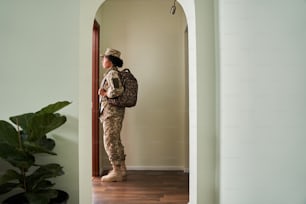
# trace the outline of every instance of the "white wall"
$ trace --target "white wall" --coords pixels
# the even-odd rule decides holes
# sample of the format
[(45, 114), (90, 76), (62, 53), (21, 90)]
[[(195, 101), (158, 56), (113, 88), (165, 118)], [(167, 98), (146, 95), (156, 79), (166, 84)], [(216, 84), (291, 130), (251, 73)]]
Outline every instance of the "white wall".
[[(217, 107), (219, 106), (216, 95), (217, 91), (216, 89), (217, 81), (216, 75), (217, 71), (215, 53), (215, 9), (214, 1), (204, 0), (195, 0), (196, 15), (197, 45), (196, 49), (197, 57), (197, 70), (196, 68), (197, 86), (196, 92), (197, 98), (197, 140), (196, 144), (197, 148), (197, 192), (197, 201), (191, 203), (204, 204), (212, 204), (217, 203), (218, 192), (217, 179), (218, 174), (217, 167), (218, 162), (216, 146), (217, 133), (216, 118)], [(189, 194), (193, 194), (192, 190)], [(194, 149), (194, 146), (189, 147)]]
[(306, 2), (288, 0), (278, 1), (236, 0), (236, 1), (220, 1), (220, 28), (221, 102), (221, 204), (304, 204), (306, 200), (306, 159), (305, 155), (306, 133), (306, 68), (306, 37)]
[[(125, 146), (125, 150), (127, 155), (127, 165), (129, 169), (145, 169), (152, 170), (156, 169), (175, 170), (182, 170), (189, 167), (184, 158), (189, 157), (185, 153), (186, 141), (188, 141), (188, 114), (188, 108), (185, 104), (188, 102), (186, 72), (184, 53), (184, 34), (186, 27), (186, 19), (183, 11), (179, 4), (177, 4), (176, 14), (172, 16), (169, 12), (172, 2), (161, 0), (148, 1), (136, 0), (112, 0), (104, 3), (97, 13), (97, 19), (100, 23), (101, 35), (101, 53), (103, 53), (107, 47), (111, 47), (121, 50), (124, 63), (124, 67), (129, 67), (138, 79), (139, 87), (139, 94), (137, 106), (131, 109), (127, 108), (122, 133), (122, 141)], [(104, 168), (108, 162), (108, 158), (104, 152), (103, 157)], [(101, 68), (101, 76), (103, 73), (103, 68)]]
[[(79, 4), (73, 0), (61, 1), (36, 1), (32, 0), (24, 1), (13, 1), (0, 1), (0, 85), (1, 101), (0, 120), (8, 120), (9, 116), (27, 112), (36, 111), (47, 104), (55, 102), (58, 100), (67, 100), (72, 101), (72, 104), (61, 111), (68, 116), (68, 120), (66, 124), (56, 131), (50, 134), (55, 137), (57, 144), (55, 151), (58, 153), (58, 157), (47, 158), (50, 162), (55, 161), (64, 166), (65, 175), (60, 177), (55, 180), (57, 188), (67, 191), (71, 195), (70, 203), (78, 203), (78, 117), (78, 70)], [(0, 160), (0, 172), (5, 170), (4, 162)], [(1, 195), (0, 201), (5, 196)]]

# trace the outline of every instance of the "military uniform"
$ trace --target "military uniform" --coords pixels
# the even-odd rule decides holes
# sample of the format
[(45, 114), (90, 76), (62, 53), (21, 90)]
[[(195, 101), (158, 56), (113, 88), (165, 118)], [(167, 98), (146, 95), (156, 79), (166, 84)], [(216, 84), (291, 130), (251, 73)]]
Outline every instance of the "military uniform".
[[(108, 103), (108, 98), (115, 98), (119, 96), (123, 93), (124, 89), (119, 77), (118, 68), (114, 66), (109, 68), (105, 74), (100, 86), (100, 89), (104, 89), (106, 93), (106, 96), (100, 96), (100, 120), (103, 126), (103, 131), (104, 147), (110, 161), (112, 165), (113, 169), (108, 175), (102, 177), (101, 180), (106, 182), (117, 181), (122, 181), (126, 175), (126, 172), (124, 147), (121, 142), (120, 135), (121, 130), (125, 112), (125, 108), (112, 105), (113, 104)], [(112, 55), (116, 57), (120, 58), (120, 52), (116, 50), (108, 48), (105, 53), (105, 55)]]
[(115, 66), (106, 72), (102, 81), (100, 88), (106, 89), (107, 96), (105, 97), (100, 96), (101, 105), (100, 106), (100, 112), (101, 114), (100, 119), (103, 125), (103, 129), (104, 133), (103, 137), (104, 141), (104, 146), (109, 158), (110, 162), (117, 164), (125, 160), (124, 148), (121, 142), (120, 133), (122, 128), (122, 124), (125, 112), (125, 108), (112, 105), (107, 102), (107, 98), (113, 98), (117, 97), (121, 95), (123, 91), (123, 87), (119, 78), (118, 74), (118, 70)]

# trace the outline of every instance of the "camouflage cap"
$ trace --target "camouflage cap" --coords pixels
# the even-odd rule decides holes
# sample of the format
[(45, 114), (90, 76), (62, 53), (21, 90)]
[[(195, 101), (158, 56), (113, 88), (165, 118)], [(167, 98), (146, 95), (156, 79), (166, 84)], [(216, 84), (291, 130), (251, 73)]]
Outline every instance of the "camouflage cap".
[(107, 48), (104, 54), (100, 56), (104, 57), (102, 56), (107, 56), (111, 55), (115, 57), (120, 58), (121, 52), (117, 50), (111, 48)]

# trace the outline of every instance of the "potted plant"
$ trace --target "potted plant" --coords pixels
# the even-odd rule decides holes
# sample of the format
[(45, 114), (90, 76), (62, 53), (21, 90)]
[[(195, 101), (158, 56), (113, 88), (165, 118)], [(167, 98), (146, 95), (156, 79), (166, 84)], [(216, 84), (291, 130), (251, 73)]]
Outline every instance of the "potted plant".
[(66, 122), (66, 118), (67, 117), (56, 112), (71, 103), (63, 100), (49, 105), (34, 113), (27, 113), (15, 116), (9, 118), (13, 124), (3, 120), (0, 120), (0, 157), (9, 163), (13, 168), (6, 171), (0, 178), (0, 194), (5, 194), (13, 190), (22, 190), (22, 192), (8, 198), (2, 203), (7, 204), (53, 204), (66, 203), (69, 197), (66, 192), (51, 188), (55, 185), (52, 181), (52, 178), (63, 175), (63, 167), (56, 163), (41, 164), (37, 162), (36, 157), (41, 154), (57, 155), (53, 150), (55, 146), (55, 141), (46, 134), (62, 125)]

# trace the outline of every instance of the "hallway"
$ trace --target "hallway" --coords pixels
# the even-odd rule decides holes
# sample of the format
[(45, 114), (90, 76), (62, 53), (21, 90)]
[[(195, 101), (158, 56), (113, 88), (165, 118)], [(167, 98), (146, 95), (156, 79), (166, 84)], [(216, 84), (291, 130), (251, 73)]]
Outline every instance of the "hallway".
[(128, 179), (126, 182), (102, 183), (99, 177), (93, 178), (93, 204), (158, 204), (162, 203), (175, 204), (184, 204), (188, 203), (189, 197), (189, 175), (180, 171), (128, 171)]

